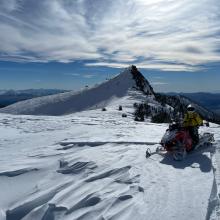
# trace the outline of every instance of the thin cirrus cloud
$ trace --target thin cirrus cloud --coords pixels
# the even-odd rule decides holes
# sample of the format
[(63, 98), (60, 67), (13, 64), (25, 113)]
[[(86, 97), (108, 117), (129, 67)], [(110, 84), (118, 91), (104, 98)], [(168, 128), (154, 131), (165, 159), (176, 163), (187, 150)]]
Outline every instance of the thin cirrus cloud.
[(87, 74), (73, 73), (64, 73), (63, 75), (67, 76), (76, 77), (81, 77), (89, 79), (97, 76), (94, 74)]
[(82, 76), (85, 78), (86, 78), (90, 79), (94, 77), (97, 77), (93, 74), (87, 74)]
[(77, 77), (81, 75), (78, 73), (64, 73), (63, 75), (68, 76)]
[(195, 71), (203, 68), (205, 64), (220, 61), (220, 0), (119, 0), (115, 1), (109, 0), (46, 0), (42, 1), (30, 0), (1, 0), (0, 15), (0, 60), (6, 61), (27, 62), (46, 62), (55, 61), (67, 63), (79, 60), (84, 61), (86, 66), (125, 67), (132, 63), (138, 65), (138, 67), (162, 70), (179, 71)]
[(162, 82), (158, 81), (154, 81), (150, 83), (153, 85), (169, 85), (167, 84), (169, 83), (165, 82), (160, 81)]

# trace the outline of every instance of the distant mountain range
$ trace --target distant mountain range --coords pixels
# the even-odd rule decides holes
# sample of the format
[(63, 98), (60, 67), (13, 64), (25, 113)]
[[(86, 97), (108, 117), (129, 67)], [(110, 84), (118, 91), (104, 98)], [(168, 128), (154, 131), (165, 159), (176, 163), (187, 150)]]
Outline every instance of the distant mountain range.
[(172, 92), (174, 93), (167, 93), (170, 95), (180, 95), (188, 98), (192, 100), (192, 101), (197, 103), (216, 113), (220, 114), (220, 93), (208, 93), (204, 92), (190, 93), (176, 93)]
[(26, 90), (0, 90), (0, 108), (13, 104), (20, 101), (24, 101), (25, 100), (34, 98), (39, 97), (56, 94), (67, 92), (67, 90), (49, 89), (28, 89)]

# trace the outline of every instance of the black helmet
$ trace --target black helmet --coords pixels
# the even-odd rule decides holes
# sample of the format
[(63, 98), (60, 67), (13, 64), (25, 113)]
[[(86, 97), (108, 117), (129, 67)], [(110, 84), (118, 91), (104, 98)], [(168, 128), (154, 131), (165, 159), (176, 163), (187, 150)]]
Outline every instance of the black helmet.
[(195, 109), (193, 105), (189, 104), (187, 107), (187, 111), (195, 111)]

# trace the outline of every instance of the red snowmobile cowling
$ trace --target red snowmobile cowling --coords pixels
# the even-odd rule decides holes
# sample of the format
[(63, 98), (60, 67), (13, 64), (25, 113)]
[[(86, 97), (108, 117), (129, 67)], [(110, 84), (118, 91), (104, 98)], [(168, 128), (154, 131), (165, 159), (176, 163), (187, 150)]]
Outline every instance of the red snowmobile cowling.
[(181, 149), (185, 149), (188, 153), (192, 148), (193, 142), (188, 130), (187, 130), (183, 128), (179, 128), (177, 129), (167, 129), (166, 132), (162, 138), (161, 143), (161, 144), (167, 152), (168, 151), (175, 151)]

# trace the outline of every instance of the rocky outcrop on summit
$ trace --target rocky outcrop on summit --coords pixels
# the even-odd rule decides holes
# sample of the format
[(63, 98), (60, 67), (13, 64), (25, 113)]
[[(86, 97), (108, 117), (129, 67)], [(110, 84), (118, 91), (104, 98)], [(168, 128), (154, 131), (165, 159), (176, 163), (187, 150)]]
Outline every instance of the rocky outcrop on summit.
[(155, 95), (155, 94), (152, 87), (145, 77), (140, 73), (136, 67), (137, 66), (132, 65), (130, 68), (131, 73), (133, 76), (134, 81), (135, 79), (136, 84), (136, 88), (140, 90), (144, 93), (148, 95)]

